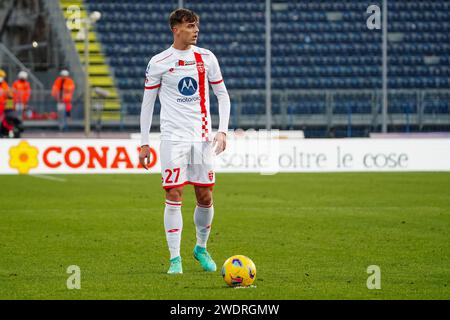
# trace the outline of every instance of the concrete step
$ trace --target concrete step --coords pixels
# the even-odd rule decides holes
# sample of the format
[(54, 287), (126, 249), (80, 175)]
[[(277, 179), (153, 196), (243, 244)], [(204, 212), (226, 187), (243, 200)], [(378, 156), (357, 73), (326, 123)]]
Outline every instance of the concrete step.
[(114, 85), (112, 78), (108, 76), (89, 76), (89, 82), (91, 86), (108, 87), (113, 87)]
[[(88, 48), (89, 52), (92, 53), (100, 53), (101, 51), (101, 47), (100, 43), (96, 42), (92, 43), (89, 43)], [(84, 43), (82, 42), (77, 42), (76, 41), (75, 46), (79, 54), (82, 55), (84, 52)]]

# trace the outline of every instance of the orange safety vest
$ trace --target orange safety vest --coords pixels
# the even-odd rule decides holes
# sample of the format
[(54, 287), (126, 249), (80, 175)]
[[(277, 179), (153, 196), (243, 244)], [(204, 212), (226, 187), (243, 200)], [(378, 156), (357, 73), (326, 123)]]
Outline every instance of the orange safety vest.
[(69, 77), (58, 77), (55, 81), (52, 88), (52, 96), (59, 102), (65, 102), (67, 111), (70, 111), (71, 107), (71, 103), (73, 94), (75, 90), (75, 84), (73, 80)]
[(21, 103), (25, 105), (27, 105), (31, 94), (31, 90), (30, 85), (28, 81), (19, 79), (20, 80), (16, 80), (13, 84), (13, 99), (14, 105), (17, 103)]
[(2, 105), (4, 109), (7, 100), (9, 96), (9, 87), (6, 81), (2, 81), (0, 84), (0, 108)]
[(9, 89), (8, 85), (6, 81), (2, 81), (0, 84), (0, 121), (2, 121), (3, 116), (7, 100), (9, 96)]
[(68, 102), (72, 101), (73, 92), (75, 91), (75, 84), (72, 79), (67, 77), (63, 78), (64, 77), (58, 77), (53, 84), (52, 93), (52, 95), (57, 101)]

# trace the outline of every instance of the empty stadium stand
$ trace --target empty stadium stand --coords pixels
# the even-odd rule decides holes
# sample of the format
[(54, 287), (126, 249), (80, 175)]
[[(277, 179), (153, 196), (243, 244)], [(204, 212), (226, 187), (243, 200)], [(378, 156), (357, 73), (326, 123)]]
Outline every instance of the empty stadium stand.
[[(276, 120), (278, 114), (287, 126), (298, 127), (300, 117), (311, 120), (315, 115), (325, 119), (331, 114), (337, 119), (342, 115), (341, 125), (347, 123), (349, 114), (366, 118), (360, 124), (367, 129), (353, 130), (352, 135), (366, 133), (368, 127), (378, 126), (376, 119), (381, 107), (380, 89), (382, 85), (381, 30), (369, 30), (366, 24), (368, 3), (355, 0), (338, 2), (332, 1), (292, 1), (274, 0), (272, 6), (272, 85), (274, 92), (281, 91), (285, 93), (280, 99), (274, 96), (272, 110)], [(420, 131), (424, 115), (449, 115), (450, 66), (450, 1), (389, 1), (388, 71), (390, 94), (389, 114), (403, 116), (413, 115)], [(211, 49), (219, 58), (226, 84), (231, 93), (236, 92), (234, 109), (237, 115), (257, 118), (265, 113), (264, 99), (265, 77), (265, 0), (246, 2), (234, 0), (215, 2), (196, 0), (186, 0), (184, 6), (197, 12), (201, 16), (199, 45)], [(167, 48), (173, 40), (168, 25), (168, 14), (177, 7), (178, 1), (169, 0), (161, 3), (138, 0), (128, 3), (121, 0), (85, 0), (89, 11), (99, 10), (103, 16), (96, 26), (98, 36), (115, 77), (122, 101), (122, 106), (129, 115), (139, 115), (145, 69), (151, 56)], [(217, 105), (212, 104), (212, 113), (217, 113)], [(259, 93), (246, 94), (242, 91)], [(248, 124), (255, 125), (252, 119)]]

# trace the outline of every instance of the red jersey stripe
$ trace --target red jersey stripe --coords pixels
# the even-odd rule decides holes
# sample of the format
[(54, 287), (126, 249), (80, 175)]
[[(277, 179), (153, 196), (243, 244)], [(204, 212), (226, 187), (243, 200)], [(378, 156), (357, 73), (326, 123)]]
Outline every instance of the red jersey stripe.
[(216, 185), (213, 183), (205, 183), (207, 184), (203, 183), (191, 182), (189, 181), (188, 183), (195, 186), (200, 186), (205, 187), (212, 186)]
[(150, 90), (158, 88), (162, 85), (160, 84), (152, 86), (145, 86), (146, 91), (147, 90)]
[(181, 184), (172, 185), (168, 185), (162, 187), (165, 189), (169, 189), (174, 188), (181, 187), (189, 183), (188, 181), (185, 182)]
[(170, 54), (163, 58), (155, 62), (156, 63), (160, 62), (171, 56), (173, 53)]
[(207, 116), (205, 102), (205, 68), (204, 63), (202, 57), (200, 53), (194, 53), (197, 66), (199, 81), (200, 104), (202, 113), (205, 117)]
[(217, 81), (212, 82), (214, 81), (210, 81), (210, 84), (214, 84), (212, 85), (218, 84), (224, 81), (223, 80), (222, 78), (221, 80)]
[(190, 185), (206, 187), (213, 186), (216, 184), (214, 183), (200, 183), (188, 181), (185, 182), (181, 184), (171, 185), (165, 185), (161, 186), (165, 189), (168, 189), (185, 186), (185, 185), (190, 184)]

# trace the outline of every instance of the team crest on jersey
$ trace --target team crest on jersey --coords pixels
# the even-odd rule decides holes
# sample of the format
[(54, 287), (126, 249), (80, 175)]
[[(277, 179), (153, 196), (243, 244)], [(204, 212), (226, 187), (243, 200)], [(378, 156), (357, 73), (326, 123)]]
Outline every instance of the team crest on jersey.
[(214, 177), (214, 173), (212, 170), (208, 172), (208, 177), (210, 181), (213, 181)]
[(197, 68), (200, 73), (204, 73), (205, 71), (204, 67), (204, 63), (202, 61), (198, 61), (200, 62), (197, 62)]
[(193, 78), (189, 77), (185, 77), (180, 80), (178, 84), (178, 89), (181, 94), (185, 96), (190, 96), (194, 94), (197, 90), (198, 84), (197, 86), (197, 81)]
[(194, 65), (195, 63), (195, 61), (179, 60), (175, 63), (176, 68), (177, 67), (179, 66), (183, 66)]

